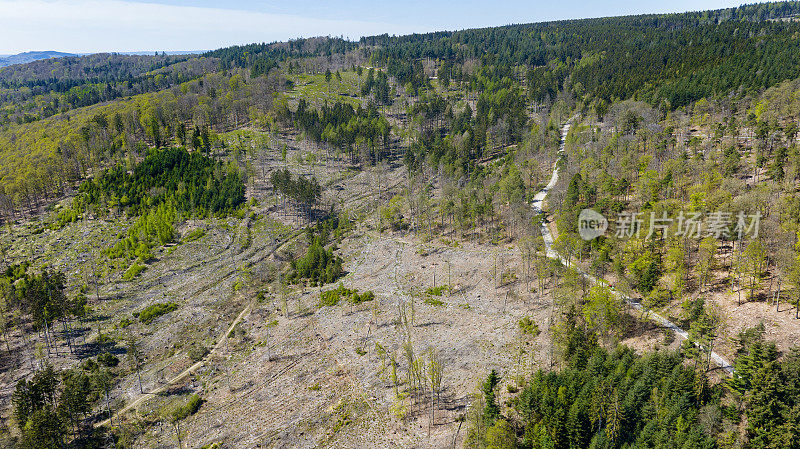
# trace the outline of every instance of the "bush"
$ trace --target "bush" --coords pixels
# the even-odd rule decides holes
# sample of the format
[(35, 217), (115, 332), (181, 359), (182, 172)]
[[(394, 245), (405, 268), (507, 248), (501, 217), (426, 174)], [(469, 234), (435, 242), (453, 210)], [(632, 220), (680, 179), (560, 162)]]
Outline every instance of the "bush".
[(443, 306), (444, 302), (436, 297), (428, 296), (429, 297), (425, 297), (424, 302), (426, 304), (434, 306)]
[(102, 333), (98, 335), (97, 339), (97, 343), (103, 345), (110, 344), (114, 344), (114, 340), (107, 334)]
[(354, 304), (359, 304), (374, 300), (375, 296), (373, 292), (369, 291), (359, 294), (357, 290), (346, 289), (341, 283), (336, 289), (320, 293), (320, 306), (335, 306), (342, 300), (347, 300)]
[(198, 394), (193, 394), (190, 398), (186, 404), (177, 407), (173, 410), (172, 415), (172, 420), (178, 421), (182, 420), (196, 413), (204, 402), (204, 401)]
[(519, 327), (522, 333), (527, 335), (531, 335), (534, 337), (538, 336), (540, 332), (538, 325), (530, 317), (526, 316), (519, 320)]
[(63, 210), (59, 212), (54, 223), (51, 224), (50, 229), (57, 230), (63, 228), (66, 224), (74, 222), (78, 220), (81, 216), (81, 212), (72, 208), (68, 208)]
[(399, 196), (394, 196), (389, 202), (387, 206), (380, 208), (379, 213), (380, 221), (382, 230), (387, 228), (396, 231), (402, 229), (404, 225), (402, 220), (403, 216), (401, 210), (402, 198)]
[(203, 345), (193, 345), (187, 353), (190, 358), (193, 362), (197, 362), (201, 360), (209, 353), (209, 349)]
[(367, 291), (360, 295), (356, 292), (351, 295), (350, 301), (354, 304), (359, 304), (365, 302), (371, 301), (375, 299), (374, 293), (370, 291)]
[(320, 297), (321, 297), (320, 304), (322, 306), (333, 306), (338, 305), (339, 301), (350, 296), (355, 291), (346, 288), (340, 284), (336, 289), (324, 292), (321, 292)]
[(119, 363), (119, 359), (111, 353), (106, 352), (101, 354), (97, 358), (98, 362), (103, 365), (107, 367), (116, 367)]
[(449, 292), (451, 288), (447, 285), (441, 285), (437, 287), (431, 287), (426, 290), (426, 294), (432, 296), (441, 296), (445, 292)]
[(159, 303), (151, 305), (142, 310), (139, 314), (139, 318), (141, 322), (145, 324), (149, 324), (158, 317), (178, 309), (177, 303), (171, 302), (169, 303)]
[(126, 328), (132, 324), (133, 324), (133, 320), (130, 318), (126, 317), (122, 319), (121, 319), (119, 324), (119, 328)]
[(136, 262), (128, 268), (123, 274), (122, 279), (125, 281), (130, 281), (140, 274), (146, 267), (142, 265)]

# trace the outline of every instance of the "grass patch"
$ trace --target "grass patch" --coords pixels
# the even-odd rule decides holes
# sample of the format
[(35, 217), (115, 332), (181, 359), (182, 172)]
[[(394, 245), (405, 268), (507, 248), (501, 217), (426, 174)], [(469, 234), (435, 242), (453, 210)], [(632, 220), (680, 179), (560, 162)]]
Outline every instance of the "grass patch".
[(437, 287), (431, 287), (426, 290), (426, 294), (432, 296), (442, 296), (444, 292), (445, 293), (449, 293), (450, 291), (450, 286), (448, 285), (441, 285)]
[(443, 301), (436, 297), (432, 296), (428, 296), (424, 298), (424, 303), (429, 305), (436, 306), (444, 306), (445, 304)]
[(206, 231), (202, 229), (195, 229), (188, 234), (184, 237), (184, 241), (185, 243), (192, 242), (198, 240), (202, 238), (206, 235)]
[(177, 310), (178, 306), (175, 302), (168, 303), (159, 303), (151, 305), (147, 307), (140, 312), (138, 317), (141, 322), (145, 324), (149, 324), (157, 318), (170, 312)]

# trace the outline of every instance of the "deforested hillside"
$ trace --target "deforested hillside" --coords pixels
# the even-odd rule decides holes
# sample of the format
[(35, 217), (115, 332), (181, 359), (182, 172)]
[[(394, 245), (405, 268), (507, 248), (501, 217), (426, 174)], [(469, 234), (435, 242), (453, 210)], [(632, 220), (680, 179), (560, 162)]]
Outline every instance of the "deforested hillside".
[(800, 440), (798, 374), (800, 343), (800, 121), (799, 4), (785, 1), (692, 13), (585, 19), (401, 36), (371, 36), (355, 41), (326, 37), (228, 47), (197, 55), (94, 55), (44, 60), (0, 69), (0, 338), (0, 438), (5, 448), (101, 447), (130, 448), (202, 447), (737, 448), (794, 448)]

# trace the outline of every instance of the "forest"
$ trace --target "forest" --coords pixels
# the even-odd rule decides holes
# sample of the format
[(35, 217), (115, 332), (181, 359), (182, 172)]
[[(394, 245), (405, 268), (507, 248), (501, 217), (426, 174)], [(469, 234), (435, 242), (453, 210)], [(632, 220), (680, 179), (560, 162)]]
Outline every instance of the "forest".
[[(395, 37), (381, 36), (363, 38), (357, 44), (334, 38), (298, 39), (286, 43), (256, 44), (215, 50), (199, 57), (98, 55), (90, 57), (37, 62), (19, 68), (15, 65), (1, 70), (4, 123), (0, 120), (0, 140), (5, 152), (27, 161), (17, 173), (0, 172), (0, 196), (7, 211), (34, 206), (44, 197), (50, 197), (93, 166), (107, 164), (115, 153), (123, 155), (140, 152), (138, 145), (162, 144), (177, 138), (181, 128), (221, 131), (250, 122), (266, 128), (274, 120), (297, 123), (312, 139), (347, 149), (351, 155), (378, 161), (386, 148), (389, 125), (380, 121), (374, 111), (348, 111), (339, 105), (321, 109), (319, 118), (309, 117), (306, 105), (292, 112), (282, 105), (272, 112), (270, 93), (286, 89), (285, 81), (269, 73), (295, 71), (303, 61), (313, 62), (317, 71), (319, 57), (353, 58), (386, 67), (386, 72), (369, 70), (362, 88), (365, 95), (373, 96), (376, 105), (389, 103), (384, 75), (389, 74), (399, 87), (414, 94), (432, 91), (422, 61), (438, 61), (438, 80), (452, 88), (451, 80), (479, 97), (472, 109), (477, 115), (473, 128), (465, 134), (476, 148), (519, 141), (523, 130), (525, 101), (551, 105), (560, 91), (570, 91), (583, 106), (602, 116), (614, 101), (639, 98), (662, 110), (673, 110), (703, 98), (734, 94), (740, 97), (797, 77), (796, 21), (768, 20), (797, 13), (795, 2), (743, 6), (710, 12), (579, 20)], [(114, 99), (123, 100), (85, 114), (83, 107)], [(71, 129), (82, 133), (58, 131), (66, 125), (63, 118), (67, 118)], [(524, 80), (526, 100), (515, 85)], [(132, 104), (124, 98), (143, 98)], [(43, 127), (54, 130), (42, 136)]]
[(79, 188), (80, 200), (88, 206), (113, 207), (117, 206), (131, 215), (139, 215), (151, 207), (164, 203), (170, 203), (179, 211), (199, 216), (231, 213), (244, 202), (245, 182), (237, 167), (223, 164), (197, 152), (190, 153), (183, 148), (171, 148), (155, 151), (137, 164), (130, 175), (124, 166), (119, 166), (83, 183)]
[(610, 351), (598, 345), (597, 336), (584, 331), (577, 318), (570, 321), (562, 341), (566, 367), (558, 372), (536, 371), (517, 396), (511, 399), (507, 415), (502, 414), (496, 396), (499, 379), (493, 370), (482, 385), (483, 397), (475, 411), (475, 425), (467, 443), (481, 447), (568, 448), (664, 447), (731, 447), (737, 439), (733, 424), (747, 420), (746, 432), (752, 448), (797, 448), (797, 421), (799, 390), (800, 352), (795, 351), (779, 362), (774, 345), (763, 341), (763, 329), (752, 329), (738, 338), (740, 358), (737, 362), (735, 376), (726, 383), (714, 385), (706, 375), (684, 365), (680, 354), (656, 352), (641, 356), (623, 345)]

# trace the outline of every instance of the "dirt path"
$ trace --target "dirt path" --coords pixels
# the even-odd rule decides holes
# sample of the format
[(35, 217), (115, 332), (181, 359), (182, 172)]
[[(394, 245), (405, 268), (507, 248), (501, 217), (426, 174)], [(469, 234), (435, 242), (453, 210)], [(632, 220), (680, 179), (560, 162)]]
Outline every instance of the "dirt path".
[[(193, 364), (167, 381), (167, 383), (150, 391), (143, 394), (133, 401), (121, 409), (113, 413), (112, 417), (97, 423), (94, 427), (99, 427), (111, 422), (112, 418), (120, 415), (134, 409), (150, 398), (164, 392), (171, 387), (181, 381), (201, 367), (212, 357), (219, 352), (228, 339), (228, 336), (252, 309), (253, 301), (249, 301), (246, 305), (220, 337), (217, 342), (203, 359)], [(282, 244), (271, 251), (270, 254), (275, 253), (284, 248), (300, 234), (296, 233), (291, 236)]]
[[(553, 171), (549, 183), (539, 192), (534, 197), (532, 206), (537, 213), (543, 214), (543, 203), (548, 193), (556, 184), (559, 178), (559, 170), (558, 165), (563, 156), (567, 134), (575, 117), (571, 117), (561, 129), (561, 139), (558, 158), (553, 166)], [(686, 331), (664, 317), (647, 309), (637, 300), (617, 291), (613, 290), (615, 294), (635, 309), (644, 312), (660, 325), (672, 331), (682, 339), (689, 339)], [(554, 238), (547, 224), (543, 219), (540, 227), (546, 250), (547, 257), (560, 260), (566, 266), (570, 265), (569, 261), (553, 249)], [(710, 358), (727, 373), (732, 374), (734, 370), (730, 362), (716, 352), (711, 351)], [(609, 286), (608, 282), (593, 276), (576, 267), (582, 276), (597, 284)], [(701, 346), (696, 344), (699, 348), (706, 350)]]
[[(172, 378), (164, 385), (155, 389), (145, 393), (135, 400), (118, 411), (114, 413), (114, 418), (133, 409), (134, 409), (149, 398), (164, 392), (169, 388), (182, 380), (204, 365), (207, 360), (219, 351), (222, 346), (227, 340), (228, 336), (251, 309), (253, 303), (249, 302), (231, 324), (217, 343), (202, 360), (195, 363), (177, 375)], [(111, 422), (111, 417), (96, 424), (95, 427), (99, 427)]]

